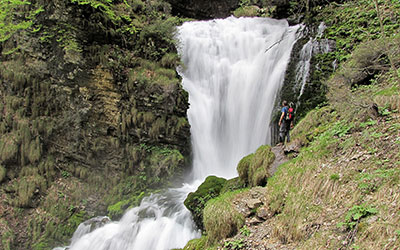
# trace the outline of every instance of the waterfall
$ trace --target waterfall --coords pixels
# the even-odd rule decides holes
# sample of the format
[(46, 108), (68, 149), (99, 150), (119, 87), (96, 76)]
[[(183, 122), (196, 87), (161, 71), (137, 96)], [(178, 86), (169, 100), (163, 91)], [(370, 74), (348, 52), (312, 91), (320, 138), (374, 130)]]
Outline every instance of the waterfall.
[(300, 56), (296, 68), (296, 83), (293, 90), (299, 92), (297, 99), (297, 103), (296, 106), (299, 107), (300, 105), (300, 99), (304, 92), (308, 79), (310, 71), (312, 55), (317, 54), (322, 54), (330, 52), (332, 49), (331, 43), (333, 43), (327, 39), (321, 39), (322, 35), (326, 28), (326, 26), (322, 21), (318, 27), (316, 38), (311, 37), (307, 43), (303, 47), (300, 52)]
[(183, 74), (183, 86), (189, 93), (190, 108), (188, 112), (188, 117), (191, 128), (194, 156), (193, 163), (193, 174), (195, 179), (201, 179), (211, 174), (229, 178), (237, 176), (236, 167), (239, 160), (244, 156), (255, 151), (260, 145), (270, 143), (271, 138), (269, 124), (276, 95), (282, 85), (292, 46), (296, 40), (296, 32), (299, 26), (290, 27), (285, 20), (278, 20), (262, 18), (229, 18), (205, 22), (189, 22), (182, 25), (179, 29), (179, 36), (181, 44), (180, 51), (185, 67)]
[(188, 22), (179, 27), (177, 37), (180, 44), (178, 50), (185, 65), (179, 69), (183, 79), (182, 85), (189, 94), (189, 103), (188, 118), (191, 125), (193, 156), (193, 170), (191, 184), (183, 184), (182, 188), (170, 189), (160, 194), (154, 194), (143, 199), (140, 206), (128, 210), (119, 222), (110, 222), (94, 231), (83, 234), (77, 233), (80, 237), (75, 237), (68, 248), (75, 250), (85, 249), (102, 250), (110, 249), (163, 250), (182, 247), (191, 239), (201, 236), (195, 227), (188, 210), (184, 207), (183, 202), (189, 192), (194, 191), (205, 177), (212, 174), (228, 178), (237, 176), (236, 165), (242, 157), (255, 151), (259, 146), (270, 142), (269, 123), (276, 95), (282, 84), (292, 47), (296, 40), (296, 33), (299, 26), (290, 27), (286, 21), (263, 18), (231, 18), (208, 21)]

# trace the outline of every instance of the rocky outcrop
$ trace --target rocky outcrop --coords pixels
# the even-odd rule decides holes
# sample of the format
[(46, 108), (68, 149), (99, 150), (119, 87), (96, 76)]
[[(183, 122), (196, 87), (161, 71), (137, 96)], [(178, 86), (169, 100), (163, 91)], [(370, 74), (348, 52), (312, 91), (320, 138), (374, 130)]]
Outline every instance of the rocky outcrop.
[[(32, 13), (32, 26), (25, 29), (18, 29), (0, 44), (0, 133), (0, 194), (1, 200), (0, 211), (7, 211), (0, 220), (0, 235), (11, 235), (0, 244), (1, 249), (51, 248), (69, 239), (79, 223), (92, 216), (106, 214), (108, 205), (124, 200), (124, 207), (138, 203), (146, 190), (164, 185), (173, 177), (180, 175), (188, 163), (190, 152), (190, 133), (186, 113), (188, 106), (187, 94), (180, 85), (180, 80), (175, 70), (179, 60), (174, 47), (172, 35), (178, 19), (163, 20), (161, 16), (148, 20), (146, 11), (160, 11), (150, 3), (133, 5), (123, 4), (106, 4), (98, 9), (95, 1), (64, 1), (56, 0), (46, 3), (46, 8), (41, 8), (44, 1), (34, 1), (28, 6), (12, 6), (14, 13)], [(23, 22), (25, 14), (12, 16), (17, 21)], [(49, 237), (42, 237), (48, 230), (56, 232)], [(16, 209), (24, 215), (17, 217)]]

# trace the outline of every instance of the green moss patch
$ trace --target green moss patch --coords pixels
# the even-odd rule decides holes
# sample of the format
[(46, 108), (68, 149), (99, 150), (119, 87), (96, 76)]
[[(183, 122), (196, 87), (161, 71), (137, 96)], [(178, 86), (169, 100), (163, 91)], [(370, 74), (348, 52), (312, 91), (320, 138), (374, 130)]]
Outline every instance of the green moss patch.
[(217, 197), (220, 193), (226, 182), (226, 179), (213, 176), (208, 176), (202, 184), (198, 188), (195, 192), (191, 192), (187, 197), (184, 202), (184, 204), (191, 212), (193, 216), (194, 221), (195, 221), (199, 228), (204, 229), (203, 222), (203, 210), (207, 202), (211, 199)]
[(206, 249), (208, 237), (206, 236), (202, 236), (201, 238), (197, 239), (190, 240), (183, 249), (184, 250), (201, 250)]

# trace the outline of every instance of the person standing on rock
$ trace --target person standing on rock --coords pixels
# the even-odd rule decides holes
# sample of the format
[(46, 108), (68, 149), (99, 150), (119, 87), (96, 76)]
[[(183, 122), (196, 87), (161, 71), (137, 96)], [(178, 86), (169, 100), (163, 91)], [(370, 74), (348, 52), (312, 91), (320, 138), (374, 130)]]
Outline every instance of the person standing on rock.
[(289, 132), (292, 127), (294, 126), (293, 121), (294, 116), (293, 109), (293, 104), (291, 103), (290, 107), (285, 99), (282, 104), (281, 116), (279, 120), (279, 137), (280, 143), (285, 144), (285, 140), (286, 138), (286, 142), (290, 142), (290, 136)]

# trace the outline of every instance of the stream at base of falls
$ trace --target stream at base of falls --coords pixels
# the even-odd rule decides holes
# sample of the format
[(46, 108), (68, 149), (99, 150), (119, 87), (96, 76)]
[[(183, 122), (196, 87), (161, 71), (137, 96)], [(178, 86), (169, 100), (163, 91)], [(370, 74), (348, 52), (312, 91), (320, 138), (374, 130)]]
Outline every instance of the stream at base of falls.
[(187, 114), (191, 129), (191, 138), (193, 154), (193, 171), (188, 181), (180, 188), (170, 189), (158, 194), (153, 194), (143, 199), (140, 205), (127, 211), (120, 221), (114, 222), (102, 217), (91, 221), (96, 223), (83, 222), (76, 231), (68, 247), (60, 247), (54, 249), (93, 250), (165, 250), (175, 248), (183, 248), (188, 241), (201, 236), (194, 224), (189, 211), (182, 205), (188, 193), (194, 191), (209, 174), (227, 178), (237, 177), (236, 166), (241, 158), (253, 152), (261, 145), (270, 143), (271, 137), (269, 125), (276, 97), (283, 83), (292, 48), (298, 37), (297, 32), (301, 25), (289, 26), (286, 20), (277, 20), (266, 18), (230, 18), (205, 21), (186, 22), (178, 28), (176, 36), (179, 42), (178, 47), (184, 66), (178, 70), (182, 78), (182, 86), (189, 94), (190, 107)]

